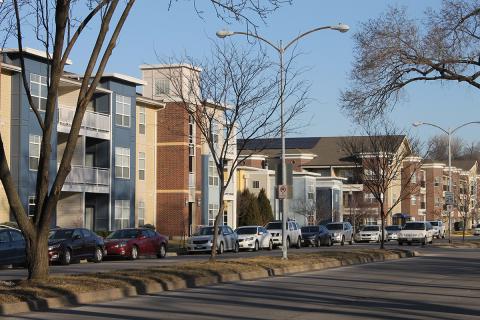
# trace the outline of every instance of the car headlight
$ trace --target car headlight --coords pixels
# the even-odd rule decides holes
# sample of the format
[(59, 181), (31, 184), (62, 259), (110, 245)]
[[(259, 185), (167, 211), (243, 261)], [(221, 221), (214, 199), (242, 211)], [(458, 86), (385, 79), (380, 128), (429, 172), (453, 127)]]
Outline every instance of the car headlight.
[(61, 246), (60, 242), (59, 244), (55, 244), (50, 246), (48, 246), (48, 250), (50, 251), (52, 250), (57, 249)]

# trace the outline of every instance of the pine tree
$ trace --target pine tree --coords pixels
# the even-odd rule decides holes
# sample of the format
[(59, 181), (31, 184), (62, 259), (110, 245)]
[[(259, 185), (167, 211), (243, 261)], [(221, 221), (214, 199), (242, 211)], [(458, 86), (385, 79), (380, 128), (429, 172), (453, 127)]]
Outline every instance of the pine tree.
[(269, 200), (264, 189), (262, 188), (258, 196), (257, 200), (260, 213), (260, 225), (263, 225), (262, 226), (266, 224), (274, 219), (273, 215), (273, 211)]
[(238, 226), (253, 225), (257, 225), (261, 223), (260, 211), (258, 206), (258, 202), (256, 196), (246, 189), (238, 196), (237, 206), (238, 222)]

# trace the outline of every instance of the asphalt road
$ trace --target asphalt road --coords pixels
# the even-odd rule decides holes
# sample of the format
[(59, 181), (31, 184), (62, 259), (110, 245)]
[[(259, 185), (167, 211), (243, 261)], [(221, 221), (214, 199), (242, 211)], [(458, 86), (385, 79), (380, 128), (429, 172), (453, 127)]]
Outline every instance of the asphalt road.
[[(121, 260), (107, 260), (97, 264), (93, 263), (78, 263), (67, 266), (55, 265), (50, 266), (50, 274), (77, 274), (88, 273), (107, 272), (113, 270), (136, 269), (180, 263), (208, 260), (209, 254), (196, 254), (194, 255), (188, 255), (173, 257), (168, 257), (164, 259), (150, 258), (143, 258), (135, 261)], [(372, 243), (366, 243), (358, 244), (341, 246), (337, 244), (331, 247), (309, 248), (297, 249), (293, 248), (288, 251), (294, 253), (301, 252), (312, 252), (318, 250), (336, 250), (374, 248), (378, 248), (380, 244)], [(264, 250), (256, 252), (243, 251), (239, 253), (226, 253), (218, 257), (221, 259), (244, 257), (248, 257), (260, 255), (281, 255), (281, 250), (277, 249), (270, 251)], [(23, 279), (27, 277), (27, 271), (23, 268), (8, 269), (0, 270), (0, 280), (4, 280)], [(412, 248), (421, 252), (426, 251), (428, 252), (435, 248), (428, 245), (424, 247), (417, 245), (399, 247), (396, 241), (386, 243), (386, 248)], [(448, 241), (444, 239), (435, 239), (433, 243), (447, 243)]]
[(436, 319), (441, 320), (480, 319), (480, 251), (476, 249), (444, 249), (432, 247), (423, 251), (423, 256), (414, 258), (370, 264), (360, 265), (253, 281), (245, 281), (206, 287), (141, 296), (100, 304), (54, 310), (47, 313), (35, 313), (23, 314), (10, 319), (129, 319), (136, 320), (159, 319), (273, 319), (277, 320), (288, 319), (304, 320), (309, 319), (389, 319), (393, 320), (414, 319)]

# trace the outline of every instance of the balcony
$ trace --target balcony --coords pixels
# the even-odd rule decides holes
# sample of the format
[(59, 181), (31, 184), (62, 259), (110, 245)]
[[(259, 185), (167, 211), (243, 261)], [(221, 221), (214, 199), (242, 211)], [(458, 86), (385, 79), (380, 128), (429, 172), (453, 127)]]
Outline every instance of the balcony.
[[(98, 112), (86, 111), (83, 119), (80, 131), (80, 135), (109, 140), (111, 137), (111, 118), (109, 114), (99, 113)], [(59, 110), (57, 131), (65, 133), (70, 133), (71, 127), (75, 112), (75, 108), (62, 106), (59, 106)]]
[(67, 177), (64, 185), (61, 191), (78, 192), (105, 193), (109, 193), (110, 179), (110, 169), (106, 168), (87, 167), (81, 166), (72, 166), (71, 171)]

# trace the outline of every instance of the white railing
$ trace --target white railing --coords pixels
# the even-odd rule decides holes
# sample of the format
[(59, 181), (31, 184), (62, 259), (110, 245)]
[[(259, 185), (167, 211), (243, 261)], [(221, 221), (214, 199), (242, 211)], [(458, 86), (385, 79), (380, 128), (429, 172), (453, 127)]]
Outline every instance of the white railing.
[(72, 166), (71, 170), (65, 181), (65, 186), (71, 187), (68, 189), (74, 189), (78, 191), (82, 191), (97, 190), (97, 192), (105, 192), (110, 185), (110, 169), (106, 168), (89, 167), (81, 166)]
[[(81, 126), (81, 130), (84, 130), (83, 134), (88, 135), (86, 134), (90, 133), (95, 136), (103, 136), (108, 135), (110, 138), (110, 124), (111, 122), (109, 114), (99, 113), (98, 112), (86, 111)], [(72, 124), (75, 112), (75, 108), (71, 108), (63, 106), (59, 106), (59, 111), (58, 124), (62, 127), (70, 128)]]

